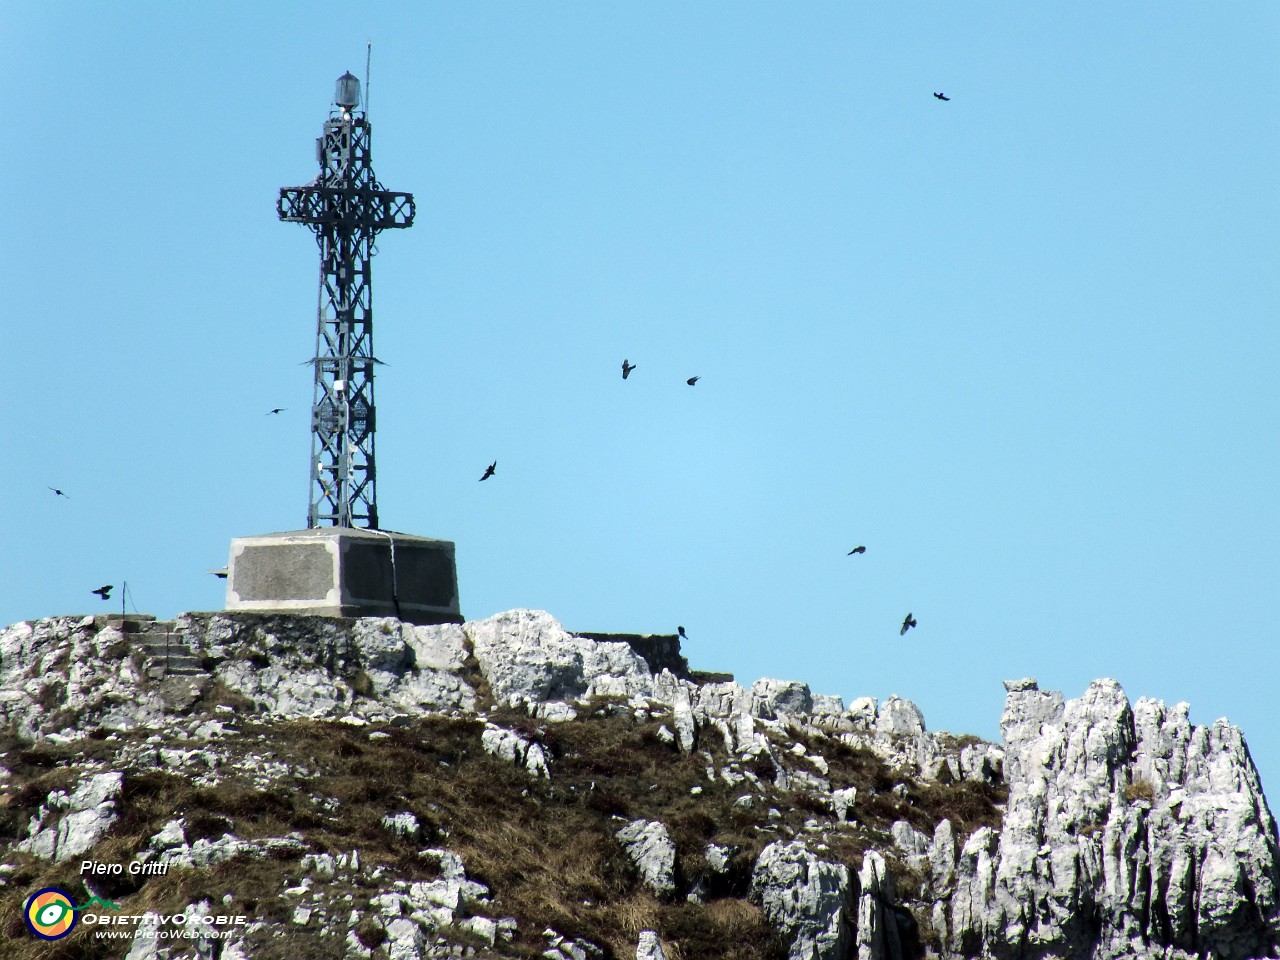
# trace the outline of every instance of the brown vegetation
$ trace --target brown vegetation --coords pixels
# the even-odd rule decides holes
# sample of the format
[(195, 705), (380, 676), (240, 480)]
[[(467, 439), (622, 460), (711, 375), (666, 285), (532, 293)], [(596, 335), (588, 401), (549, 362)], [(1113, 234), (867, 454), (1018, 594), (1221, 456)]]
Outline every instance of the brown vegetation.
[[(418, 851), (436, 845), (461, 855), (469, 877), (492, 889), (491, 917), (512, 916), (518, 921), (517, 939), (502, 955), (534, 958), (544, 950), (543, 928), (596, 942), (618, 957), (630, 956), (640, 930), (657, 930), (671, 960), (771, 958), (785, 955), (758, 908), (747, 899), (751, 865), (767, 843), (804, 834), (806, 820), (826, 825), (827, 856), (857, 869), (867, 848), (889, 849), (889, 827), (902, 818), (928, 832), (945, 816), (962, 836), (981, 826), (998, 826), (1002, 788), (976, 783), (925, 784), (888, 767), (872, 751), (818, 734), (795, 738), (826, 759), (833, 788), (856, 787), (855, 823), (834, 823), (827, 802), (810, 788), (784, 792), (773, 786), (776, 762), (765, 755), (746, 761), (728, 755), (719, 736), (705, 733), (693, 754), (682, 753), (659, 736), (660, 719), (636, 721), (627, 705), (603, 699), (582, 709), (578, 720), (551, 724), (505, 708), (489, 719), (542, 744), (551, 757), (552, 779), (538, 779), (482, 750), (479, 719), (431, 717), (377, 727), (304, 720), (261, 723), (241, 712), (239, 726), (212, 746), (222, 759), (217, 786), (203, 786), (178, 770), (128, 769), (112, 833), (88, 856), (126, 863), (172, 818), (182, 817), (188, 842), (230, 834), (247, 841), (296, 834), (309, 851), (339, 855), (358, 848), (363, 868), (360, 875), (326, 881), (353, 898), (345, 913), (387, 888), (367, 878), (380, 867), (383, 877), (409, 881), (434, 879), (439, 865)], [(304, 879), (296, 854), (280, 859), (242, 857), (205, 870), (173, 870), (163, 877), (119, 878), (97, 885), (104, 895), (121, 897), (127, 910), (178, 911), (197, 900), (231, 897), (238, 908), (273, 924), (289, 925), (291, 908), (279, 891)], [(118, 766), (121, 749), (146, 737), (140, 733), (23, 749), (11, 743), (2, 763), (13, 772), (0, 805), (0, 840), (15, 841), (50, 791), (73, 786), (87, 762)], [(644, 888), (616, 838), (622, 819), (661, 819), (677, 847), (681, 890), (701, 881), (708, 902), (662, 901)], [(15, 960), (63, 956), (83, 960), (123, 956), (125, 950), (77, 932), (53, 948), (26, 936), (19, 903), (11, 897), (0, 910), (0, 937), (11, 937)], [(51, 884), (82, 890), (75, 864), (54, 865), (19, 855), (11, 889), (27, 891)], [(280, 960), (300, 954), (293, 927), (288, 939), (252, 941), (254, 958)], [(340, 960), (346, 947), (299, 930), (309, 960)], [(727, 875), (712, 877), (703, 853), (709, 841), (738, 850)], [(411, 842), (388, 831), (384, 816), (412, 812), (422, 828)], [(355, 937), (371, 948), (381, 944), (381, 926), (367, 917), (356, 926)], [(921, 880), (890, 856), (902, 893), (917, 895)], [(708, 778), (708, 767), (758, 777), (762, 787)], [(813, 769), (783, 748), (795, 741), (779, 740), (775, 753), (788, 768)], [(260, 762), (286, 766), (289, 774), (254, 780)], [(215, 685), (205, 703), (235, 698)], [(752, 805), (736, 803), (747, 793), (757, 795)]]

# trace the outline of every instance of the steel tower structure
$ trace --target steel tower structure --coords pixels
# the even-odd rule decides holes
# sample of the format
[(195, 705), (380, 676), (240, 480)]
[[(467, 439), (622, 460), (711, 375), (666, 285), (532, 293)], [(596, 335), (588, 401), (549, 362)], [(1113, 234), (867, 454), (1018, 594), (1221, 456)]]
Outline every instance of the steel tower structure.
[(334, 105), (316, 147), (321, 173), (307, 186), (281, 188), (277, 206), (280, 220), (306, 224), (315, 232), (320, 252), (319, 296), (313, 394), (311, 476), (307, 526), (379, 527), (376, 498), (374, 373), (371, 268), (375, 237), (382, 229), (410, 227), (416, 213), (412, 194), (385, 190), (375, 177), (371, 157), (371, 127), (360, 105), (360, 81), (348, 72), (338, 79)]

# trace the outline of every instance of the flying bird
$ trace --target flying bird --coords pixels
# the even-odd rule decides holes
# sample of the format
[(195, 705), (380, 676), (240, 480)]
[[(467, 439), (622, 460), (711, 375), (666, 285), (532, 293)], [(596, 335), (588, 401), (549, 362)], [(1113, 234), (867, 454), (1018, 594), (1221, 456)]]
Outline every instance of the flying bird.
[(695, 383), (702, 378), (699, 376), (695, 376), (690, 378), (685, 382), (689, 385), (694, 387)]
[(90, 592), (97, 595), (104, 601), (110, 598), (110, 593), (113, 588), (113, 585), (104, 585)]
[(934, 92), (933, 95), (935, 98), (941, 101), (950, 101), (951, 98), (940, 92)]
[(622, 364), (622, 376), (624, 380), (628, 378), (631, 371), (635, 369), (637, 365), (628, 363), (630, 362), (625, 358)]
[(286, 408), (274, 408), (269, 411), (266, 415), (271, 415), (278, 414), (288, 409)]
[(482, 482), (495, 474), (496, 470), (496, 460), (486, 468), (486, 469), (480, 480)]
[(864, 545), (860, 545), (849, 551), (847, 555), (862, 554), (866, 552), (866, 548)]
[(918, 625), (917, 621), (913, 616), (911, 612), (909, 612), (904, 619), (900, 632), (900, 636), (906, 634), (909, 629)]
[(70, 499), (69, 498), (68, 495), (61, 490), (57, 488), (51, 487), (47, 487), (52, 491), (58, 496)]
[(679, 637), (683, 639), (688, 639), (685, 629), (682, 625), (677, 627)]

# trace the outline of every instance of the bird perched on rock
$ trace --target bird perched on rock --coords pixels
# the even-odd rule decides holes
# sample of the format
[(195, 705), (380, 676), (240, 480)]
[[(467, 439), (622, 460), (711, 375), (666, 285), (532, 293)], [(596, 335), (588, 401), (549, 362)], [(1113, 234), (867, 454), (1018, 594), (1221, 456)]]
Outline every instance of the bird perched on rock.
[(849, 551), (847, 555), (862, 554), (866, 552), (866, 548), (864, 545), (860, 545)]
[(56, 496), (67, 498), (69, 499), (68, 495), (61, 490), (57, 488), (51, 487), (47, 488), (54, 492)]
[(689, 385), (694, 387), (695, 383), (702, 378), (699, 376), (695, 376), (690, 378), (685, 382)]
[(496, 470), (496, 460), (486, 468), (480, 480), (482, 482), (495, 474)]
[(905, 635), (909, 629), (918, 625), (917, 621), (913, 616), (911, 612), (909, 612), (904, 619), (900, 632), (900, 635)]
[(683, 639), (688, 639), (684, 626), (678, 626), (678, 636)]
[(631, 371), (635, 369), (638, 366), (634, 364), (629, 364), (628, 360), (624, 358), (622, 365), (622, 377), (624, 380), (628, 378)]
[(940, 92), (934, 92), (933, 95), (935, 98), (941, 101), (950, 101), (951, 98)]
[(110, 593), (113, 588), (113, 585), (104, 585), (90, 592), (97, 595), (104, 601), (110, 599)]

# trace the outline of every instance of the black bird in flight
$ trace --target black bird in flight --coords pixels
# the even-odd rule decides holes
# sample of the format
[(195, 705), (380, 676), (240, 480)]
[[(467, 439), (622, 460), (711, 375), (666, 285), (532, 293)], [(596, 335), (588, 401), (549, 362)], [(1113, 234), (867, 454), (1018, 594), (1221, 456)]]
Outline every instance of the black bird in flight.
[(909, 611), (904, 620), (900, 632), (900, 636), (906, 634), (909, 629), (918, 625), (917, 621)]
[(279, 413), (283, 412), (288, 408), (273, 408), (272, 410), (268, 411), (267, 415), (279, 414)]
[(694, 387), (695, 383), (702, 378), (699, 376), (695, 376), (690, 378), (685, 382), (689, 385)]
[(113, 588), (113, 585), (104, 585), (90, 592), (97, 595), (104, 601), (110, 598), (110, 593)]
[(628, 360), (624, 359), (622, 366), (622, 376), (624, 380), (628, 378), (631, 371), (635, 369), (638, 365), (630, 364)]
[(70, 499), (69, 498), (68, 495), (61, 490), (57, 488), (51, 487), (47, 487), (52, 491), (58, 496)]
[(934, 92), (933, 95), (935, 98), (941, 101), (950, 101), (951, 98), (940, 92)]
[(480, 480), (482, 482), (495, 474), (496, 470), (496, 460), (486, 468), (486, 469)]
[(679, 625), (677, 629), (679, 637), (687, 640), (688, 638), (684, 627)]
[(866, 548), (863, 544), (851, 549), (847, 555), (862, 554), (866, 552)]

